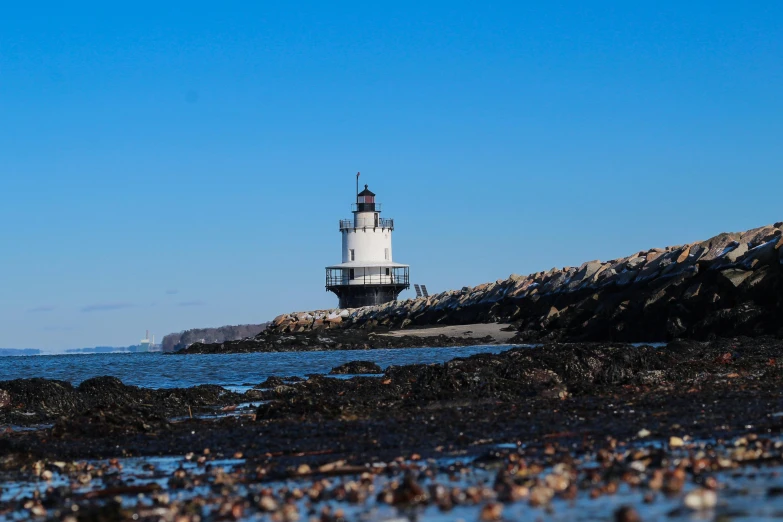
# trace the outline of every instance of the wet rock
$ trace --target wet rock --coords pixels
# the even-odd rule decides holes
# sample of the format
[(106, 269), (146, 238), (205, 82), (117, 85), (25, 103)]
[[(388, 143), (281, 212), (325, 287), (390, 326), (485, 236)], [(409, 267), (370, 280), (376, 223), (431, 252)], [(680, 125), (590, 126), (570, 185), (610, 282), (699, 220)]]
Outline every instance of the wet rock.
[(686, 494), (683, 500), (683, 505), (687, 508), (696, 511), (708, 510), (714, 508), (717, 504), (717, 496), (716, 492), (709, 489), (699, 488)]
[(479, 515), (479, 520), (483, 522), (491, 522), (498, 521), (502, 520), (503, 506), (502, 504), (497, 503), (489, 503), (483, 506)]
[(624, 267), (628, 270), (636, 270), (642, 267), (647, 261), (646, 257), (639, 256), (635, 256), (627, 260)]
[(546, 486), (540, 485), (536, 485), (530, 491), (529, 500), (529, 504), (534, 507), (544, 506), (550, 503), (554, 496), (554, 490)]
[(701, 257), (700, 262), (707, 264), (721, 257), (735, 248), (736, 248), (742, 235), (738, 233), (723, 233), (708, 240), (701, 243), (701, 244), (706, 250), (705, 254)]
[(11, 397), (10, 393), (5, 390), (0, 389), (0, 409), (5, 408), (11, 406)]
[(720, 271), (721, 279), (734, 287), (739, 287), (746, 279), (752, 275), (753, 272), (739, 269), (728, 269), (721, 272)]
[(106, 376), (88, 379), (75, 388), (68, 382), (37, 378), (31, 379), (22, 379), (0, 383), (0, 387), (9, 393), (13, 408), (0, 408), (0, 423), (4, 420), (9, 423), (25, 425), (50, 422), (60, 417), (77, 415), (95, 410), (111, 411), (121, 408), (153, 408), (161, 415), (166, 416), (187, 415), (205, 408), (235, 404), (241, 399), (242, 395), (225, 390), (220, 386), (205, 385), (182, 389), (168, 389), (154, 390), (125, 385), (116, 378)]
[(543, 388), (554, 386), (558, 386), (562, 384), (562, 380), (558, 374), (552, 370), (540, 368), (534, 368), (529, 370), (525, 370), (522, 374), (522, 378), (528, 381), (531, 385)]
[(771, 498), (775, 498), (783, 496), (783, 487), (779, 486), (773, 486), (767, 489), (767, 497)]
[(296, 376), (288, 377), (284, 377), (270, 376), (263, 382), (259, 384), (254, 387), (256, 389), (271, 389), (276, 388), (282, 386), (288, 386), (294, 383), (300, 382), (304, 380), (300, 377)]
[(568, 392), (565, 386), (559, 385), (561, 386), (554, 386), (551, 388), (545, 389), (539, 392), (539, 395), (544, 398), (553, 399), (566, 399), (568, 396)]
[(641, 518), (638, 513), (633, 507), (629, 506), (622, 506), (614, 512), (614, 522), (641, 522)]
[(678, 448), (684, 446), (684, 441), (681, 437), (675, 436), (671, 436), (669, 440), (669, 446), (672, 448)]
[(735, 263), (743, 256), (748, 252), (749, 248), (747, 243), (741, 243), (735, 248), (723, 256), (728, 263)]
[(352, 361), (331, 369), (329, 373), (332, 374), (383, 374), (383, 369), (378, 365), (371, 361)]
[(35, 408), (45, 411), (58, 412), (70, 410), (79, 402), (80, 397), (69, 382), (39, 378), (19, 379), (11, 381), (0, 382), (0, 388), (5, 390), (10, 396), (12, 402), (22, 408)]
[(169, 428), (169, 423), (165, 418), (148, 409), (122, 407), (106, 411), (102, 410), (93, 410), (60, 419), (54, 424), (51, 432), (53, 437), (107, 437), (124, 436), (141, 433), (155, 433)]

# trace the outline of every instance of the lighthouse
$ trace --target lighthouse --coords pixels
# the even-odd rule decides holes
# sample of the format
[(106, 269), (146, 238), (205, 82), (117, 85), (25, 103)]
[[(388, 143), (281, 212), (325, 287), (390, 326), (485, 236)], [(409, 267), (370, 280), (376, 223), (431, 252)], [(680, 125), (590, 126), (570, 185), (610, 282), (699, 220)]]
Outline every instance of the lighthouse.
[(339, 227), (342, 239), (342, 263), (326, 267), (326, 290), (335, 293), (339, 299), (339, 308), (355, 308), (380, 304), (395, 300), (402, 291), (409, 288), (409, 266), (394, 262), (392, 256), (392, 233), (394, 229), (394, 219), (381, 218), (381, 204), (376, 202), (376, 196), (365, 184), (363, 192), (358, 192), (358, 172), (356, 202), (352, 206), (353, 218), (340, 220)]

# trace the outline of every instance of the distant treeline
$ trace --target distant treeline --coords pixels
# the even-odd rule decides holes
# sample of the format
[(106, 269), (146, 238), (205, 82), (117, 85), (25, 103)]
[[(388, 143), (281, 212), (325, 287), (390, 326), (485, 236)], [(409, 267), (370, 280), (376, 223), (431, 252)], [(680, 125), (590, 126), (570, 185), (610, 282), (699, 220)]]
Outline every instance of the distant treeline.
[(22, 349), (4, 348), (0, 348), (0, 356), (9, 356), (32, 355), (41, 355), (41, 350), (37, 349)]
[(263, 331), (270, 324), (269, 322), (255, 325), (250, 324), (231, 326), (224, 326), (216, 328), (190, 329), (179, 333), (168, 334), (164, 337), (161, 344), (162, 351), (167, 352), (177, 351), (185, 348), (196, 342), (207, 343), (216, 343), (243, 339), (249, 337), (253, 337)]

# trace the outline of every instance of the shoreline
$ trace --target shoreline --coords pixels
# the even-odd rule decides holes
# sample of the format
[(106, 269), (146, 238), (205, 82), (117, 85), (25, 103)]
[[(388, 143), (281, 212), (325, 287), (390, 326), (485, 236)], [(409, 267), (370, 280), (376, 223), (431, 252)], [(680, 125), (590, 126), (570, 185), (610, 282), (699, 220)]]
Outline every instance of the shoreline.
[(507, 344), (518, 334), (510, 323), (472, 323), (474, 324), (437, 326), (424, 326), (408, 328), (403, 330), (390, 330), (384, 333), (379, 333), (380, 336), (422, 338), (444, 336), (449, 339), (462, 338), (485, 338), (490, 337), (494, 343), (501, 344)]
[(194, 354), (273, 352), (296, 352), (340, 350), (405, 349), (510, 344), (519, 344), (512, 341), (517, 332), (500, 331), (502, 325), (477, 324), (472, 325), (437, 327), (423, 327), (416, 329), (397, 330), (377, 329), (372, 331), (357, 329), (336, 329), (325, 331), (312, 330), (287, 334), (263, 333), (252, 339), (210, 344), (195, 343), (185, 349), (167, 354), (172, 356)]
[[(551, 343), (537, 346), (513, 347), (498, 353), (457, 357), (444, 363), (391, 366), (373, 371), (377, 376), (343, 376), (336, 378), (326, 372), (303, 377), (272, 376), (241, 394), (217, 385), (204, 384), (187, 388), (167, 388), (155, 389), (126, 385), (115, 377), (95, 377), (74, 386), (67, 382), (36, 378), (0, 382), (0, 424), (21, 426), (53, 422), (98, 411), (123, 410), (129, 415), (154, 415), (162, 419), (216, 413), (222, 408), (250, 402), (266, 401), (258, 418), (281, 419), (291, 417), (330, 419), (338, 412), (371, 418), (375, 415), (390, 413), (388, 407), (381, 408), (377, 401), (387, 401), (389, 406), (404, 412), (441, 401), (461, 401), (467, 405), (491, 399), (510, 404), (540, 399), (577, 400), (598, 398), (636, 388), (642, 393), (679, 394), (690, 382), (690, 391), (696, 393), (703, 387), (746, 391), (751, 394), (774, 383), (783, 383), (783, 340), (769, 337), (721, 339), (709, 342), (679, 341), (658, 347), (620, 343)], [(354, 361), (332, 369), (336, 373), (346, 373), (341, 367), (367, 364)], [(364, 356), (371, 364), (372, 354)]]

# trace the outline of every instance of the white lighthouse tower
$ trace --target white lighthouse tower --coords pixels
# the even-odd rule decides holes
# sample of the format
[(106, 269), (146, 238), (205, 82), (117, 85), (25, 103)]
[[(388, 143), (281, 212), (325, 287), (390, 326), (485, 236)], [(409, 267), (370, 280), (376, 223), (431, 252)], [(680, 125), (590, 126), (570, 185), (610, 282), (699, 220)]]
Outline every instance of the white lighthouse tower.
[[(334, 292), (338, 296), (340, 308), (354, 308), (379, 304), (395, 300), (400, 293), (409, 287), (409, 266), (393, 262), (392, 254), (392, 232), (394, 228), (393, 220), (380, 217), (381, 205), (376, 202), (375, 194), (365, 185), (363, 191), (357, 194), (356, 204), (352, 205), (353, 219), (340, 220), (339, 227), (342, 238), (342, 263), (326, 267), (326, 290)], [(357, 172), (357, 193), (359, 175)]]

